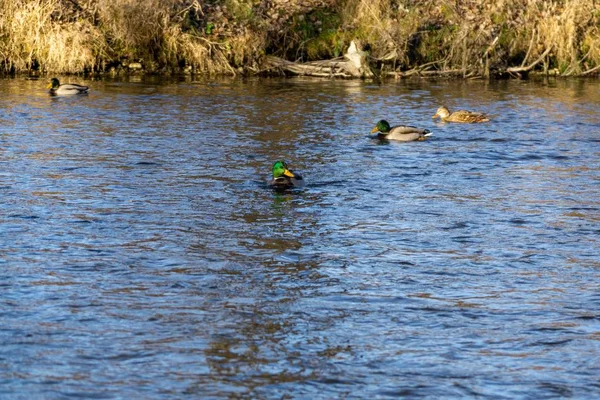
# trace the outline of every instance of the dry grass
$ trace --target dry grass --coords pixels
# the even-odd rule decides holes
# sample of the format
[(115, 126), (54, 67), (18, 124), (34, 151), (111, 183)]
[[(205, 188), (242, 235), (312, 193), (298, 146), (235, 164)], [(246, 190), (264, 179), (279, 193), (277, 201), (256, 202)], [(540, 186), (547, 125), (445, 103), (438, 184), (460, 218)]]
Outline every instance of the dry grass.
[(354, 37), (370, 45), (373, 59), (382, 70), (393, 71), (412, 69), (458, 72), (466, 77), (502, 73), (539, 71), (564, 75), (574, 75), (600, 71), (600, 3), (593, 0), (468, 0), (462, 1), (434, 0), (275, 0), (268, 2), (253, 0), (217, 0), (206, 3), (199, 0), (0, 0), (0, 67), (6, 72), (23, 72), (37, 69), (49, 73), (100, 72), (123, 69), (131, 62), (141, 63), (146, 71), (173, 73), (185, 69), (207, 74), (235, 74), (241, 69), (248, 71), (259, 70), (259, 59), (269, 53), (298, 58), (336, 57)]
[(458, 2), (446, 1), (348, 0), (344, 11), (346, 26), (367, 38), (373, 45), (373, 56), (382, 64), (395, 69), (397, 65), (404, 69), (418, 67), (448, 71), (461, 71), (466, 76), (488, 75), (490, 69), (496, 72), (520, 69), (521, 73), (536, 69), (563, 75), (574, 75), (582, 73), (600, 65), (600, 3), (590, 0), (568, 0), (551, 2), (542, 0), (470, 0)]
[(35, 0), (31, 1), (23, 0), (3, 0), (0, 4), (0, 57), (5, 69), (19, 71), (32, 69), (37, 64), (49, 64), (56, 65), (56, 72), (69, 72), (81, 70), (89, 65), (92, 69), (95, 65), (94, 45), (93, 41), (97, 36), (80, 34), (90, 27), (84, 22), (78, 22), (60, 26), (50, 23), (57, 4), (56, 0)]
[[(0, 66), (7, 72), (20, 72), (38, 69), (45, 72), (60, 73), (75, 73), (106, 70), (115, 66), (126, 66), (132, 62), (140, 62), (146, 70), (153, 71), (175, 72), (187, 67), (209, 74), (234, 73), (230, 63), (231, 45), (220, 41), (211, 41), (197, 30), (184, 28), (190, 12), (201, 13), (200, 5), (195, 1), (165, 0), (82, 0), (76, 3), (63, 0), (0, 0)], [(233, 38), (232, 43), (240, 42)]]

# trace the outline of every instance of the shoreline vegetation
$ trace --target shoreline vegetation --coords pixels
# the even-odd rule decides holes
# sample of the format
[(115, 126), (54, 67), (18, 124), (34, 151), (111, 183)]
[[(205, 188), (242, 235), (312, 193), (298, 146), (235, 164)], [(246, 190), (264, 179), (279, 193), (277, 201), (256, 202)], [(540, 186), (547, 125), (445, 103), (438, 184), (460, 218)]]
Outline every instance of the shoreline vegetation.
[(129, 74), (258, 75), (300, 75), (373, 78), (421, 76), (448, 76), (466, 78), (512, 77), (523, 78), (530, 74), (561, 76), (597, 76), (600, 72), (600, 1), (590, 0), (317, 0), (0, 0), (0, 70), (3, 75), (20, 74), (42, 75), (51, 74), (125, 75)]

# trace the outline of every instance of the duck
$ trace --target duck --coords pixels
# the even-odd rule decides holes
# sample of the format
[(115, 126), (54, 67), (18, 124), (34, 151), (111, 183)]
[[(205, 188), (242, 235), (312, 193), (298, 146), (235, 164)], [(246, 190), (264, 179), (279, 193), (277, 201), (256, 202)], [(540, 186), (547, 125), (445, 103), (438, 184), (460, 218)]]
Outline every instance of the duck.
[(428, 130), (406, 125), (399, 125), (391, 127), (389, 123), (385, 120), (380, 120), (371, 131), (372, 134), (378, 132), (378, 137), (382, 139), (387, 139), (401, 141), (419, 141), (433, 134)]
[(440, 118), (444, 122), (472, 123), (488, 122), (489, 118), (485, 114), (481, 113), (464, 110), (459, 110), (451, 113), (447, 107), (443, 106), (438, 109), (436, 113), (431, 119)]
[(301, 175), (298, 174), (289, 169), (286, 163), (282, 160), (278, 160), (273, 164), (272, 169), (272, 179), (269, 183), (269, 185), (277, 189), (288, 189), (296, 187), (300, 187), (304, 185), (304, 180)]
[(88, 93), (89, 87), (76, 84), (61, 84), (57, 78), (52, 78), (48, 86), (47, 86), (51, 95), (63, 95), (84, 94)]

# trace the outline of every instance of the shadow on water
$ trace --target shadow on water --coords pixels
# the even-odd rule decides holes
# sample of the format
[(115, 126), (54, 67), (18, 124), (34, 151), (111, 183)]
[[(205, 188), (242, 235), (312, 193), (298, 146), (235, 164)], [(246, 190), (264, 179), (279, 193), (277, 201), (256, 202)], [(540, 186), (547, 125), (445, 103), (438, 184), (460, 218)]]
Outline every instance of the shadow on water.
[[(368, 82), (297, 79), (197, 81), (138, 79), (83, 82), (93, 88), (85, 97), (49, 98), (41, 81), (5, 80), (0, 87), (0, 194), (0, 333), (3, 392), (6, 396), (190, 398), (202, 397), (303, 398), (372, 397), (499, 398), (584, 397), (600, 393), (596, 358), (600, 304), (594, 283), (598, 281), (599, 166), (589, 160), (597, 159), (600, 93), (593, 80), (499, 81), (403, 81), (379, 85)], [(432, 130), (433, 135), (423, 142), (384, 142), (368, 137), (372, 126), (381, 118)], [(285, 159), (306, 178), (306, 187), (278, 192), (268, 186), (273, 160)], [(431, 116), (441, 104), (488, 113), (494, 120), (485, 124), (467, 125), (433, 122)]]

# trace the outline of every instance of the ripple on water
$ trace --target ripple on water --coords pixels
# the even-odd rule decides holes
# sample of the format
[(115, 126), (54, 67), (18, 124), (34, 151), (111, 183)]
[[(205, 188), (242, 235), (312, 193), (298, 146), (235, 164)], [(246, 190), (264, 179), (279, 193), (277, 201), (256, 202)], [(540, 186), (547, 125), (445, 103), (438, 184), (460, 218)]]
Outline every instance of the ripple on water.
[[(598, 279), (599, 168), (589, 160), (597, 159), (598, 87), (594, 81), (400, 82), (377, 85), (367, 82), (298, 79), (189, 81), (169, 82), (141, 78), (129, 81), (94, 81), (91, 95), (79, 98), (48, 98), (35, 80), (8, 80), (1, 86), (0, 163), (0, 266), (0, 378), (5, 396), (113, 398), (250, 397), (346, 398), (351, 397), (508, 398), (589, 397), (599, 393), (597, 354), (600, 323), (600, 301), (595, 283)], [(426, 141), (411, 143), (382, 142), (368, 138), (371, 127), (380, 118), (421, 126), (435, 133)], [(274, 159), (284, 159), (307, 178), (307, 188), (275, 193), (266, 185)], [(433, 123), (430, 116), (440, 104), (486, 112), (494, 117), (490, 123), (473, 125)]]

